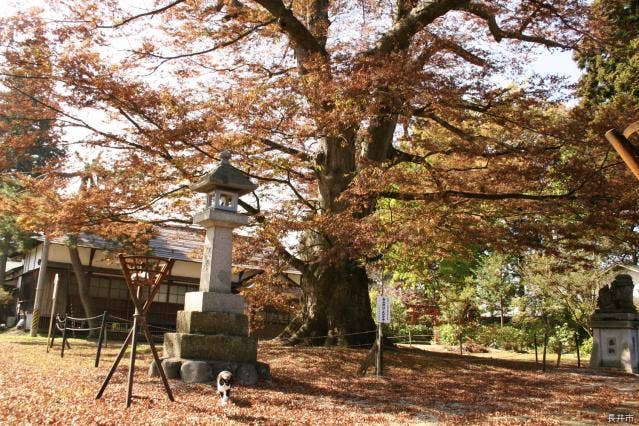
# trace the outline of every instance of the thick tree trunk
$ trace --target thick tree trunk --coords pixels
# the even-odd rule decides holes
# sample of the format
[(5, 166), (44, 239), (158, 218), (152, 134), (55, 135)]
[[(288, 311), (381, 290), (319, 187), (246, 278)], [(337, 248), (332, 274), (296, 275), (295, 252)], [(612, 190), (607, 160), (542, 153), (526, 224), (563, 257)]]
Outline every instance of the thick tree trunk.
[[(75, 275), (78, 288), (78, 292), (86, 317), (90, 317), (94, 316), (93, 302), (89, 293), (89, 290), (87, 277), (83, 270), (77, 247), (68, 246), (69, 253), (73, 271)], [(94, 319), (88, 321), (90, 327), (92, 328), (96, 327), (96, 323)], [(95, 336), (95, 331), (90, 331), (89, 336)]]
[(319, 267), (304, 276), (303, 288), (304, 292), (304, 304), (302, 313), (287, 328), (279, 337), (289, 344), (326, 345), (363, 345), (372, 344), (375, 339), (375, 324), (372, 319), (368, 285), (369, 281), (364, 267), (355, 261), (346, 259)]

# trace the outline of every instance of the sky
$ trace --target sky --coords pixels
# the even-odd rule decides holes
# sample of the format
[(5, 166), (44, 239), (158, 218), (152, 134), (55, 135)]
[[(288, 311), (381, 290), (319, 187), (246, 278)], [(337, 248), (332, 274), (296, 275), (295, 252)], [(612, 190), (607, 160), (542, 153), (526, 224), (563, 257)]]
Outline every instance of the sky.
[[(572, 58), (572, 53), (559, 51), (558, 49), (539, 49), (539, 57), (529, 65), (530, 74), (537, 73), (545, 75), (562, 75), (568, 77), (571, 82), (576, 82), (580, 74), (579, 70)], [(0, 7), (3, 15), (8, 16), (13, 14), (22, 9), (33, 7), (41, 7), (46, 9), (46, 3), (41, 0), (0, 0)], [(132, 8), (131, 10), (142, 9), (136, 6), (139, 1), (125, 0)]]

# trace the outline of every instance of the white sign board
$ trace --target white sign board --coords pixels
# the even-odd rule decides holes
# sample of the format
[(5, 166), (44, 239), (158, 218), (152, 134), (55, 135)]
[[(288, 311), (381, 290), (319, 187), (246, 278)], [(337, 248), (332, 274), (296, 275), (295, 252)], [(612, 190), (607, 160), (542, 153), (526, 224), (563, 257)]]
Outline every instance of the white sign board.
[(386, 323), (384, 324), (390, 323), (391, 319), (391, 310), (390, 312), (391, 304), (391, 298), (388, 296), (382, 296), (377, 296), (376, 311), (376, 319), (378, 323)]

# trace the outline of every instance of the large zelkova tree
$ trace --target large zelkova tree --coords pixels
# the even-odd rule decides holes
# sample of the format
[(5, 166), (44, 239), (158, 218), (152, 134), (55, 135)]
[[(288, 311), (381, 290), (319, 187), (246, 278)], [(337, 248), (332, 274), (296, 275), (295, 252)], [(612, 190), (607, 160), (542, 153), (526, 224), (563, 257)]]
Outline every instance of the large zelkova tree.
[[(614, 233), (614, 212), (628, 207), (614, 195), (629, 189), (620, 166), (611, 167), (607, 146), (586, 131), (586, 115), (563, 107), (563, 84), (557, 77), (520, 79), (529, 56), (538, 48), (570, 49), (586, 37), (587, 0), (399, 0), (392, 2), (314, 0), (285, 2), (278, 0), (233, 1), (167, 0), (133, 6), (121, 1), (50, 1), (45, 20), (23, 10), (22, 18), (2, 21), (4, 46), (36, 27), (44, 29), (55, 54), (52, 74), (41, 77), (54, 80), (54, 101), (31, 92), (24, 95), (34, 103), (55, 109), (61, 133), (100, 153), (82, 173), (99, 176), (99, 183), (78, 195), (68, 191), (65, 173), (77, 171), (73, 163), (40, 179), (22, 179), (42, 196), (23, 199), (35, 207), (27, 222), (54, 232), (90, 231), (110, 235), (145, 232), (137, 224), (175, 219), (187, 222), (192, 206), (186, 186), (216, 163), (222, 150), (233, 151), (234, 163), (260, 183), (258, 193), (240, 204), (252, 217), (257, 241), (275, 248), (280, 257), (303, 273), (304, 309), (284, 337), (295, 343), (306, 337), (349, 334), (343, 338), (313, 339), (313, 343), (361, 343), (373, 339), (370, 334), (350, 334), (373, 330), (365, 264), (381, 259), (388, 249), (402, 246), (409, 255), (423, 248), (436, 255), (462, 250), (479, 241), (499, 247), (557, 245), (597, 231), (602, 222)], [(289, 242), (292, 235), (300, 238), (294, 248)]]

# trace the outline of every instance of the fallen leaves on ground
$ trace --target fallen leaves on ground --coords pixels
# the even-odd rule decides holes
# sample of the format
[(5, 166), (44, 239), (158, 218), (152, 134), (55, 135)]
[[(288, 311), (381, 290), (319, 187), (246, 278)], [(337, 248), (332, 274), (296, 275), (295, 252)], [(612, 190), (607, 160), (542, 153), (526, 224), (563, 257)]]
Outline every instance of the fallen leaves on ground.
[(259, 345), (259, 359), (270, 364), (273, 380), (269, 383), (262, 382), (253, 387), (237, 387), (233, 393), (232, 403), (221, 407), (211, 385), (170, 382), (176, 402), (168, 401), (159, 378), (148, 378), (147, 371), (151, 357), (147, 349), (139, 352), (133, 389), (133, 406), (125, 408), (126, 381), (128, 357), (123, 360), (101, 399), (95, 400), (95, 396), (120, 346), (112, 343), (104, 350), (100, 366), (94, 369), (95, 344), (78, 340), (71, 340), (72, 348), (60, 359), (59, 344), (46, 354), (45, 339), (0, 335), (0, 424), (88, 424), (109, 425), (148, 424), (158, 425), (236, 423), (267, 424), (384, 424), (441, 422), (445, 423), (538, 424), (606, 422), (609, 414), (632, 414), (639, 420), (636, 398), (639, 384), (636, 376), (610, 372), (594, 372), (588, 369), (561, 368), (542, 374), (534, 363), (464, 356), (403, 348), (385, 353), (386, 377), (356, 377), (355, 370), (367, 351), (337, 348), (290, 348), (267, 342)]

